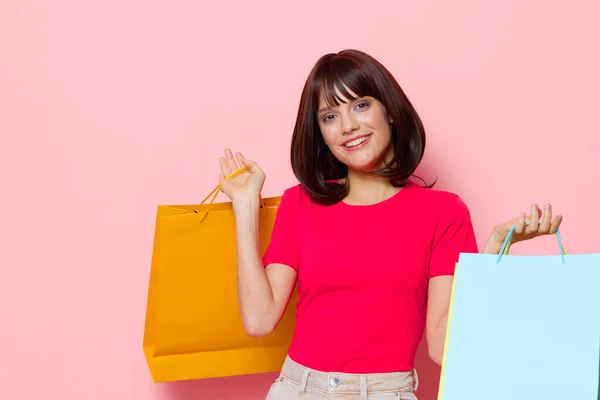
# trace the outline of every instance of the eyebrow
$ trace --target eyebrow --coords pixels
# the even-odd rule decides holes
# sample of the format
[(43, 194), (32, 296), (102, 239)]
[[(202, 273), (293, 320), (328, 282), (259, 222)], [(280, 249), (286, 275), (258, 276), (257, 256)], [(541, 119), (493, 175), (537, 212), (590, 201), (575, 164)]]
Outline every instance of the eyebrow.
[(331, 108), (329, 107), (324, 107), (320, 109), (319, 109), (317, 113), (318, 114), (322, 113), (322, 112), (331, 110)]

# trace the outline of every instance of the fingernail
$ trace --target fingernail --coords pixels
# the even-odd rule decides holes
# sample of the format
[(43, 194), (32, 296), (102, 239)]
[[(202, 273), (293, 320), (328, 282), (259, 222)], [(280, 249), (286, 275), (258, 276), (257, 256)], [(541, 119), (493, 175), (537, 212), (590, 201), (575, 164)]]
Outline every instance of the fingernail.
[(525, 219), (525, 215), (527, 215), (523, 212), (520, 213), (520, 218), (523, 219)]
[(550, 211), (551, 207), (551, 206), (550, 204), (546, 204), (545, 207), (546, 211)]

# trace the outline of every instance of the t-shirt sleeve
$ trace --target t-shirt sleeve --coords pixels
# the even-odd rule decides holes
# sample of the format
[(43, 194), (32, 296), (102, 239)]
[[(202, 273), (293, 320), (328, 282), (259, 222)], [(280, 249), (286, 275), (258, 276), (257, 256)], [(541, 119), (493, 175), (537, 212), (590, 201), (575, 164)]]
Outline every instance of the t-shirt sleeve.
[(298, 223), (300, 211), (300, 191), (297, 186), (284, 191), (276, 215), (269, 243), (263, 257), (263, 262), (265, 266), (274, 263), (284, 264), (296, 270), (298, 269), (298, 256), (299, 248), (298, 239), (299, 235), (298, 230)]
[(460, 253), (478, 253), (477, 245), (469, 209), (459, 196), (454, 196), (442, 206), (441, 213), (435, 231), (430, 261), (429, 278), (442, 275), (453, 275)]

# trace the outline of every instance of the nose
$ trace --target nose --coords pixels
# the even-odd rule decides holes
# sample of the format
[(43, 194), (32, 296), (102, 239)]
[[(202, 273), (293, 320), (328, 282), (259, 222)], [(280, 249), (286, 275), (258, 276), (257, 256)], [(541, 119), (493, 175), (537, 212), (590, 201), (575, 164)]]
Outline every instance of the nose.
[(350, 134), (356, 130), (359, 129), (359, 124), (358, 122), (352, 113), (348, 113), (348, 114), (342, 116), (342, 125), (343, 133), (346, 134)]

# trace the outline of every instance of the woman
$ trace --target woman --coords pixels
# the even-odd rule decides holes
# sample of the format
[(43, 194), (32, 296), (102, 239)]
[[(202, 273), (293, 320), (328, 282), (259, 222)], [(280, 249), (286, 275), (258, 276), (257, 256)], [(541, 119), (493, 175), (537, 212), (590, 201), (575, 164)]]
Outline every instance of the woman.
[[(417, 346), (425, 333), (430, 356), (436, 364), (441, 364), (454, 268), (460, 252), (473, 253), (478, 251), (468, 208), (457, 195), (418, 185), (410, 179), (422, 158), (425, 146), (425, 132), (419, 116), (392, 75), (375, 59), (359, 51), (348, 50), (323, 56), (313, 68), (304, 86), (291, 146), (291, 166), (300, 184), (283, 192), (268, 250), (261, 258), (258, 227), (259, 196), (265, 177), (258, 164), (228, 150), (220, 160), (221, 180), (243, 165), (247, 171), (223, 183), (222, 190), (231, 199), (236, 219), (240, 306), (245, 330), (251, 336), (267, 335), (274, 329), (284, 312), (294, 288), (298, 282), (298, 301), (295, 333), (281, 374), (268, 393), (267, 399), (413, 399), (418, 384), (414, 363)], [(510, 228), (516, 224), (515, 242), (555, 232), (561, 223), (560, 215), (552, 221), (551, 207), (547, 205), (543, 213), (534, 204), (529, 214), (495, 227), (484, 248), (483, 253), (497, 253)]]

